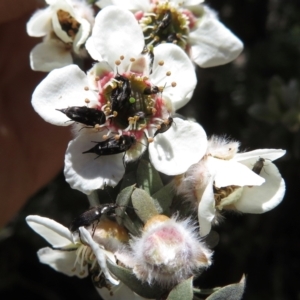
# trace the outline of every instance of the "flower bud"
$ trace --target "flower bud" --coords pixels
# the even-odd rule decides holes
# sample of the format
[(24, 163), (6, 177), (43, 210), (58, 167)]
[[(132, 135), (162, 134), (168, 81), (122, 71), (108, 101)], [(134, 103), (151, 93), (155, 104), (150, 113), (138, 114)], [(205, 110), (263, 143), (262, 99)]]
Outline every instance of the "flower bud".
[(180, 221), (175, 218), (169, 218), (165, 216), (159, 215), (150, 219), (146, 224), (142, 236), (134, 239), (131, 243), (132, 268), (134, 273), (140, 280), (148, 282), (150, 284), (155, 281), (163, 286), (170, 287), (193, 275), (199, 274), (199, 270), (208, 267), (211, 263), (212, 252), (198, 239), (195, 232), (195, 228), (190, 219)]
[(118, 249), (124, 245), (124, 243), (128, 242), (129, 238), (128, 234), (125, 228), (113, 221), (108, 219), (102, 219), (98, 224), (93, 236), (94, 241), (103, 246), (104, 246), (105, 249), (109, 251), (114, 252)]

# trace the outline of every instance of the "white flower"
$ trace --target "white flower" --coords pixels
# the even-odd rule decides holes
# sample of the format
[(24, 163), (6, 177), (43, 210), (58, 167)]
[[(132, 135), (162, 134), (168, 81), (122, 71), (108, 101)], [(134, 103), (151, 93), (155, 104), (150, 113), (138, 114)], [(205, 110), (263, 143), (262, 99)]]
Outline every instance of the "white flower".
[(123, 263), (132, 269), (137, 278), (144, 282), (151, 284), (156, 283), (169, 288), (177, 284), (193, 275), (197, 275), (206, 268), (211, 265), (211, 260), (212, 252), (208, 249), (204, 243), (200, 242), (195, 230), (195, 227), (189, 219), (180, 221), (173, 217), (171, 219), (163, 215), (156, 215), (148, 220), (144, 227), (141, 237), (135, 237), (130, 243), (131, 249), (128, 253), (120, 251), (116, 253), (117, 258)]
[[(103, 272), (105, 276), (114, 286), (120, 282), (112, 277), (106, 265), (106, 259), (109, 259), (115, 262), (114, 255), (110, 252), (105, 250), (104, 248), (94, 241), (89, 231), (83, 227), (79, 228), (81, 238), (74, 242), (72, 233), (67, 228), (51, 219), (33, 215), (27, 217), (26, 220), (28, 224), (33, 230), (39, 234), (51, 244), (52, 248), (47, 247), (39, 250), (38, 255), (40, 262), (48, 265), (57, 271), (61, 272), (69, 276), (76, 276), (82, 278), (88, 276), (89, 268), (98, 271), (99, 273)], [(84, 244), (81, 243), (82, 240)]]
[(204, 0), (173, 0), (165, 1), (137, 0), (133, 1), (129, 0), (101, 0), (96, 3), (101, 8), (111, 5), (116, 5), (134, 12), (136, 17), (143, 29), (147, 46), (151, 49), (151, 45), (155, 46), (163, 42), (175, 43), (185, 50), (196, 64), (202, 67), (211, 67), (225, 64), (231, 62), (240, 54), (243, 49), (243, 43), (228, 29), (219, 21), (215, 12), (208, 7), (201, 4)]
[[(198, 203), (198, 215), (200, 226), (200, 235), (205, 236), (211, 231), (211, 222), (217, 222), (219, 212), (223, 210), (233, 210), (248, 213), (264, 213), (274, 208), (282, 201), (285, 191), (285, 184), (277, 168), (272, 162), (285, 154), (285, 150), (267, 149), (263, 149), (237, 154), (239, 143), (221, 138), (213, 137), (209, 142), (207, 154), (199, 163), (192, 166), (185, 175), (184, 179), (177, 180), (177, 183), (178, 193), (183, 194), (190, 200), (195, 199)], [(258, 169), (257, 161), (260, 166)]]
[(43, 42), (36, 45), (32, 50), (30, 54), (30, 63), (33, 70), (49, 72), (54, 69), (69, 65), (73, 62), (72, 53), (83, 56), (87, 54), (82, 47), (85, 43), (90, 33), (92, 24), (94, 20), (92, 8), (83, 1), (79, 0), (44, 0), (50, 6), (36, 12), (27, 23), (27, 34), (34, 37), (44, 37)]
[[(151, 65), (149, 55), (141, 55), (144, 42), (141, 29), (131, 12), (112, 6), (104, 9), (98, 14), (90, 41), (90, 46), (106, 61), (100, 61), (89, 71), (87, 75), (74, 65), (52, 71), (40, 84), (33, 93), (32, 104), (35, 110), (47, 121), (56, 125), (65, 126), (74, 123), (60, 110), (76, 106), (94, 108), (103, 113), (105, 120), (93, 128), (75, 127), (76, 138), (69, 143), (65, 158), (65, 173), (66, 179), (72, 187), (78, 189), (87, 194), (96, 189), (103, 188), (105, 184), (115, 186), (124, 175), (124, 161), (130, 161), (139, 158), (150, 141), (149, 149), (150, 159), (156, 169), (168, 175), (176, 175), (184, 172), (193, 164), (200, 160), (205, 153), (207, 144), (206, 134), (201, 126), (197, 123), (176, 118), (172, 119), (170, 115), (189, 101), (196, 84), (196, 78), (193, 66), (185, 53), (180, 48), (170, 44), (160, 45), (154, 49), (154, 59)], [(114, 150), (121, 150), (115, 154), (107, 150), (103, 153), (91, 148), (98, 145), (111, 149), (106, 143), (117, 144), (117, 140), (122, 142)], [(104, 142), (97, 145), (91, 141)], [(91, 153), (83, 153), (91, 149)]]

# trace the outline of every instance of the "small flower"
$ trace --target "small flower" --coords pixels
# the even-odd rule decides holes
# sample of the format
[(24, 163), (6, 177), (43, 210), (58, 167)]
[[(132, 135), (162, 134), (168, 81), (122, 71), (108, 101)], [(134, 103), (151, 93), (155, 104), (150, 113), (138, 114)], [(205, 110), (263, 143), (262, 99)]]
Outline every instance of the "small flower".
[(263, 149), (237, 154), (239, 143), (216, 137), (210, 139), (206, 156), (198, 163), (191, 167), (186, 174), (174, 180), (174, 185), (177, 189), (177, 193), (185, 195), (188, 200), (198, 203), (198, 215), (200, 226), (200, 236), (206, 236), (211, 231), (211, 223), (217, 223), (221, 210), (230, 210), (257, 214), (266, 212), (274, 208), (282, 201), (285, 191), (285, 184), (277, 168), (272, 162), (285, 154), (285, 150), (267, 149)]
[[(69, 144), (65, 158), (65, 176), (71, 186), (87, 194), (96, 189), (102, 188), (106, 185), (115, 186), (124, 174), (124, 162), (135, 160), (144, 152), (149, 142), (149, 158), (156, 169), (168, 175), (176, 175), (184, 172), (205, 154), (207, 142), (206, 133), (200, 125), (194, 122), (171, 117), (175, 110), (186, 104), (190, 99), (196, 84), (196, 78), (192, 64), (186, 55), (180, 48), (170, 44), (160, 45), (154, 49), (154, 57), (151, 69), (151, 59), (147, 54), (141, 55), (144, 43), (141, 29), (131, 12), (115, 7), (109, 7), (102, 10), (97, 16), (89, 45), (104, 59), (98, 63), (86, 74), (74, 65), (52, 71), (40, 84), (33, 93), (32, 102), (34, 109), (47, 121), (56, 125), (64, 126), (74, 123), (64, 112), (66, 108), (85, 107), (96, 109), (104, 114), (104, 122), (92, 128), (87, 126), (75, 126), (74, 131), (77, 136)], [(130, 41), (135, 37), (134, 44)]]
[(136, 1), (112, 0), (101, 0), (95, 3), (102, 8), (108, 5), (116, 5), (132, 11), (143, 29), (146, 45), (151, 52), (152, 47), (166, 42), (176, 44), (186, 51), (192, 60), (198, 65), (202, 67), (211, 67), (225, 64), (231, 62), (240, 54), (243, 49), (243, 44), (238, 38), (219, 21), (216, 12), (206, 6), (201, 4), (204, 0), (185, 0), (185, 1), (171, 0), (167, 1), (163, 0), (150, 1), (152, 0)]
[(106, 265), (106, 259), (109, 259), (115, 263), (115, 259), (113, 253), (104, 249), (103, 244), (99, 244), (93, 240), (90, 232), (86, 228), (82, 227), (79, 228), (80, 234), (80, 238), (73, 241), (74, 237), (70, 231), (62, 225), (50, 219), (38, 216), (28, 216), (26, 220), (29, 226), (51, 244), (52, 248), (47, 247), (39, 250), (37, 254), (41, 263), (47, 264), (54, 269), (69, 276), (75, 276), (82, 278), (87, 277), (91, 270), (93, 273), (98, 272), (99, 274), (103, 273), (110, 282), (115, 285), (120, 282), (112, 277)]
[(180, 221), (173, 217), (171, 219), (163, 215), (156, 215), (148, 220), (145, 226), (141, 237), (135, 237), (130, 243), (131, 249), (129, 253), (123, 252), (116, 253), (117, 258), (126, 265), (132, 269), (137, 278), (144, 282), (151, 284), (155, 282), (166, 287), (171, 287), (177, 284), (193, 275), (197, 275), (211, 264), (211, 260), (212, 252), (206, 247), (204, 243), (200, 242), (196, 234), (195, 227), (189, 219)]
[(72, 54), (82, 56), (86, 56), (86, 52), (82, 47), (85, 43), (90, 33), (94, 20), (92, 8), (83, 1), (79, 0), (44, 0), (50, 6), (36, 12), (27, 23), (27, 34), (33, 37), (44, 37), (44, 40), (33, 48), (30, 54), (30, 63), (33, 70), (48, 72), (56, 68), (59, 68), (73, 63)]

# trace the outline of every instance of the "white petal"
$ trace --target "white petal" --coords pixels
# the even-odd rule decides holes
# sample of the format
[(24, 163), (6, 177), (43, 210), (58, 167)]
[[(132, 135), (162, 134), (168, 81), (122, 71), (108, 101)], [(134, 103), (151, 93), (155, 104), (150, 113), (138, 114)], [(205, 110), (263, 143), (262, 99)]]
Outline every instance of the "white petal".
[[(45, 2), (49, 5), (55, 5), (57, 3), (61, 2), (61, 0), (45, 0)], [(63, 1), (64, 3), (64, 0)]]
[(96, 145), (91, 141), (102, 141), (103, 132), (94, 132), (94, 130), (82, 129), (86, 131), (80, 134), (77, 138), (71, 141), (68, 146), (65, 157), (65, 166), (64, 170), (66, 181), (70, 184), (72, 188), (80, 190), (84, 193), (89, 194), (94, 190), (104, 188), (105, 185), (114, 186), (122, 179), (125, 171), (123, 163), (123, 153), (112, 155), (102, 156), (97, 158), (97, 154), (91, 153), (82, 154), (82, 152), (87, 151)]
[(103, 90), (97, 79), (96, 77), (102, 78), (106, 76), (113, 71), (106, 61), (100, 61), (99, 63), (95, 63), (91, 69), (87, 72), (87, 75), (90, 87), (96, 91), (100, 94)]
[(26, 218), (26, 221), (31, 228), (45, 239), (54, 247), (63, 247), (72, 244), (72, 236), (68, 228), (67, 228), (53, 220), (48, 218), (42, 217), (35, 215), (31, 215)]
[(144, 136), (143, 138), (135, 143), (135, 145), (131, 146), (131, 148), (127, 151), (126, 152), (124, 157), (124, 161), (127, 162), (133, 161), (137, 159), (146, 151), (148, 142)]
[(74, 40), (73, 43), (74, 52), (78, 54), (80, 51), (81, 46), (85, 43), (90, 33), (91, 27), (90, 23), (86, 20), (84, 19), (80, 19), (79, 21), (81, 25), (80, 24), (79, 30), (76, 35)]
[(58, 2), (52, 5), (52, 10), (53, 8), (54, 12), (52, 16), (52, 23), (53, 29), (55, 33), (63, 42), (67, 43), (71, 43), (73, 42), (72, 38), (68, 35), (66, 31), (62, 29), (62, 27), (58, 18), (57, 12), (58, 10), (62, 10), (69, 13), (76, 21), (78, 21), (74, 13), (74, 10), (72, 4), (67, 1), (56, 1)]
[(64, 67), (70, 65), (73, 61), (72, 56), (69, 50), (65, 49), (65, 47), (62, 43), (55, 41), (48, 41), (36, 45), (32, 50), (30, 54), (30, 64), (32, 69), (38, 71), (49, 72), (57, 68)]
[(81, 268), (79, 264), (74, 265), (76, 258), (76, 251), (65, 251), (55, 250), (47, 247), (41, 249), (37, 252), (40, 262), (48, 265), (57, 271), (69, 276), (73, 276), (75, 275), (80, 278), (85, 278), (88, 274), (88, 266), (86, 265)]
[[(152, 84), (159, 86), (166, 86), (162, 94), (171, 99), (175, 109), (179, 109), (187, 103), (192, 95), (192, 91), (194, 90), (197, 83), (194, 66), (184, 51), (179, 46), (167, 43), (165, 44), (161, 44), (154, 48), (154, 53), (153, 72), (150, 77)], [(168, 71), (172, 72), (170, 76), (165, 76)], [(158, 65), (160, 61), (164, 61), (163, 66)], [(175, 87), (170, 86), (172, 82), (176, 83)]]
[(250, 169), (244, 165), (236, 162), (232, 160), (225, 160), (217, 159), (212, 157), (208, 157), (207, 161), (210, 169), (211, 170), (215, 169), (216, 174), (215, 179), (215, 186), (219, 188), (232, 185), (243, 186), (261, 185), (265, 181), (262, 177), (256, 174)]
[(171, 0), (170, 2), (182, 5), (183, 6), (190, 6), (197, 5), (204, 2), (204, 0)]
[(209, 13), (206, 12), (199, 24), (197, 29), (191, 32), (189, 36), (189, 42), (191, 45), (191, 56), (193, 61), (197, 64), (202, 67), (211, 67), (225, 64), (232, 61), (240, 54), (243, 49), (243, 43), (228, 29), (220, 22)]
[(94, 42), (92, 37), (91, 37), (87, 39), (85, 46), (86, 49), (92, 58), (97, 61), (101, 61), (102, 59), (101, 55), (100, 54), (96, 49), (94, 45)]
[(32, 96), (32, 104), (37, 113), (46, 121), (54, 125), (67, 126), (73, 123), (67, 116), (56, 109), (66, 108), (70, 106), (86, 106), (85, 99), (89, 99), (91, 108), (97, 106), (96, 94), (89, 90), (85, 90), (85, 87), (88, 87), (88, 80), (86, 74), (75, 65), (71, 65), (63, 68), (54, 70), (48, 74), (48, 75), (36, 88)]
[(79, 227), (80, 235), (85, 242), (90, 246), (93, 251), (99, 265), (106, 278), (113, 284), (115, 285), (119, 284), (119, 280), (114, 279), (111, 275), (107, 267), (106, 260), (106, 252), (102, 247), (101, 249), (100, 245), (95, 242), (91, 236), (90, 232), (83, 227)]
[(165, 132), (154, 137), (154, 142), (150, 143), (149, 148), (150, 159), (155, 168), (162, 173), (169, 175), (176, 175), (184, 173), (191, 165), (197, 163), (202, 158), (206, 151), (207, 145), (207, 138), (204, 129), (197, 123), (183, 120), (178, 118), (174, 118), (174, 122), (170, 128)]
[[(176, 0), (177, 1), (180, 3), (184, 2), (183, 3), (183, 5), (186, 6), (190, 6), (197, 5), (204, 2), (204, 0), (183, 0), (185, 1), (180, 0)], [(175, 1), (173, 0), (171, 0), (173, 1)]]
[(101, 55), (113, 67), (117, 59), (118, 61), (121, 55), (125, 57), (123, 64), (127, 65), (129, 63), (129, 59), (138, 55), (142, 52), (144, 45), (144, 39), (142, 31), (137, 21), (131, 12), (122, 9), (114, 6), (108, 6), (99, 12), (95, 20), (95, 24), (93, 29), (92, 36), (94, 40), (94, 44), (96, 49)]
[(96, 5), (100, 8), (103, 8), (110, 5), (113, 5), (112, 0), (98, 0), (100, 1), (96, 1), (95, 4)]
[(258, 214), (266, 212), (276, 207), (282, 200), (284, 196), (285, 192), (285, 184), (277, 168), (273, 163), (269, 162), (265, 162), (265, 164), (259, 176), (265, 177), (266, 182), (260, 186), (244, 187), (242, 196), (235, 206), (239, 211), (246, 213), (254, 213)]
[(149, 11), (151, 6), (150, 5), (150, 0), (112, 0), (113, 5), (116, 5), (124, 9), (130, 10), (133, 11), (137, 11), (139, 10), (145, 12)]
[(98, 289), (97, 287), (97, 291), (103, 299), (114, 300), (123, 300), (127, 299), (134, 300), (146, 300), (146, 298), (144, 298), (136, 294), (125, 285), (126, 284), (120, 283), (119, 285), (115, 286), (112, 287), (111, 290), (104, 288)]
[(198, 217), (200, 229), (200, 236), (205, 236), (210, 232), (211, 228), (211, 222), (214, 220), (215, 216), (215, 202), (214, 198), (213, 185), (214, 178), (212, 175), (209, 181), (201, 198), (198, 208)]
[(237, 161), (243, 161), (249, 160), (248, 164), (251, 163), (252, 161), (253, 165), (259, 158), (264, 158), (264, 159), (273, 161), (285, 155), (286, 151), (281, 149), (259, 149), (257, 150), (251, 151), (243, 153), (237, 153), (233, 159)]
[(37, 37), (41, 37), (46, 35), (51, 32), (52, 26), (51, 19), (53, 12), (51, 8), (47, 6), (47, 8), (40, 10), (37, 11), (30, 19), (27, 23), (26, 26), (27, 32), (29, 36)]

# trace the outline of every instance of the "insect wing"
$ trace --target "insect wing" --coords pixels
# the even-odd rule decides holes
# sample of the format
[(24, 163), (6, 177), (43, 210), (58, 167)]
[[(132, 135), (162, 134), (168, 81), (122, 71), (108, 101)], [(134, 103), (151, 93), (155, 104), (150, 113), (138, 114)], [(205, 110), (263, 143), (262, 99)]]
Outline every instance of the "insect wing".
[(89, 108), (85, 106), (79, 107), (81, 106), (72, 106), (74, 107), (69, 107), (65, 109), (56, 109), (59, 111), (63, 113), (72, 120), (76, 122), (81, 123), (85, 125), (94, 127), (97, 124), (101, 125), (105, 123), (106, 121), (105, 113), (103, 111), (93, 108)]
[(125, 77), (121, 75), (117, 75), (115, 78), (116, 81), (119, 82), (117, 87), (116, 88), (112, 90), (111, 94), (112, 106), (112, 110), (118, 112), (123, 109), (127, 107), (129, 107), (130, 103), (129, 101), (131, 94), (131, 88), (129, 80)]
[(77, 231), (79, 227), (84, 226), (89, 226), (94, 222), (98, 220), (101, 216), (101, 215), (99, 212), (99, 208), (97, 207), (93, 207), (81, 214), (72, 221), (69, 228), (71, 232)]
[(81, 214), (72, 221), (69, 228), (71, 232), (74, 232), (80, 228), (78, 227), (84, 226), (88, 226), (92, 225), (92, 224), (97, 221), (98, 223), (101, 217), (101, 216), (106, 215), (109, 217), (111, 217), (115, 216), (115, 209), (119, 206), (115, 203), (106, 203), (108, 204), (104, 204), (94, 207), (92, 207), (88, 210)]
[(259, 158), (254, 165), (252, 169), (253, 172), (259, 175), (261, 171), (264, 166), (265, 159), (263, 158)]
[(134, 137), (133, 136), (121, 135), (119, 139), (117, 139), (114, 137), (112, 137), (105, 141), (99, 142), (92, 148), (88, 150), (83, 152), (83, 154), (88, 153), (94, 153), (100, 156), (110, 155), (117, 154), (127, 151), (135, 142), (136, 141)]

